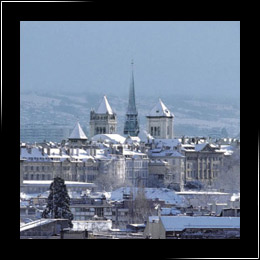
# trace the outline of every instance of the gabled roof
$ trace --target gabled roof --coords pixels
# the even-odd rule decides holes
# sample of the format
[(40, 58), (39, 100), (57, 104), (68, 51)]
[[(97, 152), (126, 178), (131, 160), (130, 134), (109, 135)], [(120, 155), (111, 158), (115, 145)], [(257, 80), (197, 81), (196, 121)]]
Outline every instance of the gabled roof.
[(106, 96), (104, 96), (96, 112), (98, 114), (104, 114), (108, 113), (109, 114), (113, 114), (113, 111), (110, 105), (109, 104)]
[(68, 139), (87, 139), (87, 138), (82, 129), (79, 123), (80, 122), (77, 122), (71, 134)]
[(161, 100), (162, 99), (159, 99), (158, 103), (155, 105), (148, 115), (148, 117), (174, 117), (174, 116), (170, 111), (164, 104)]

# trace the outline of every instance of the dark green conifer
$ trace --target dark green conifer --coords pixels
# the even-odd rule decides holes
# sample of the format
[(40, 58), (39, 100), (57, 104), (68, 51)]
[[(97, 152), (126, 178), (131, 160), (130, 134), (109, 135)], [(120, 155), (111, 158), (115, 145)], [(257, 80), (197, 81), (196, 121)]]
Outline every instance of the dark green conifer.
[(69, 221), (69, 225), (72, 229), (73, 225), (72, 222), (73, 218), (73, 214), (71, 213), (70, 206), (70, 197), (69, 197), (65, 183), (63, 179), (59, 177), (55, 177), (53, 182), (51, 183), (50, 188), (50, 193), (48, 197), (48, 200), (47, 205), (45, 209), (42, 214), (43, 219), (44, 218), (55, 218), (53, 219), (59, 218), (68, 219)]

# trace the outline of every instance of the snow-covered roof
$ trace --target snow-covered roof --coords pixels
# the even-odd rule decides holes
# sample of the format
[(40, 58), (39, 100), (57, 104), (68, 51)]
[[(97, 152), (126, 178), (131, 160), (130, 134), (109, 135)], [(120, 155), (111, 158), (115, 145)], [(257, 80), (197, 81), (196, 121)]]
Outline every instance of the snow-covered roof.
[(71, 152), (70, 155), (72, 159), (86, 161), (90, 159), (90, 160), (94, 160), (93, 156), (90, 156), (86, 150), (78, 148), (75, 149), (71, 148)]
[(99, 134), (94, 136), (93, 136), (91, 140), (94, 141), (104, 142), (113, 143), (118, 143), (122, 144), (124, 143), (126, 138), (118, 134)]
[(99, 105), (98, 109), (96, 111), (97, 114), (104, 114), (108, 113), (109, 114), (113, 114), (113, 111), (110, 105), (109, 104), (106, 96), (104, 96), (100, 104)]
[(128, 149), (124, 149), (123, 151), (123, 155), (127, 155), (135, 157), (141, 157), (145, 156), (146, 158), (147, 155), (148, 154), (137, 151), (132, 151)]
[(173, 207), (171, 208), (161, 208), (161, 215), (176, 215), (181, 213), (181, 211), (176, 209), (177, 208), (173, 208)]
[(240, 201), (240, 193), (234, 193), (231, 197), (231, 199), (229, 200), (234, 201)]
[(21, 226), (20, 227), (20, 232), (23, 231), (25, 231), (29, 229), (37, 227), (43, 225), (53, 222), (57, 221), (57, 219), (38, 219), (40, 220), (33, 221), (28, 223)]
[(140, 143), (141, 139), (137, 136), (128, 136), (125, 141), (125, 143), (131, 144), (134, 143)]
[[(24, 180), (23, 183), (24, 186), (30, 186), (28, 185), (39, 186), (48, 186), (48, 188), (53, 181), (54, 180)], [(65, 181), (65, 185), (68, 187), (93, 187), (96, 186), (92, 183), (81, 182), (69, 181)]]
[(77, 122), (72, 132), (69, 137), (69, 139), (87, 139), (87, 138), (79, 123), (80, 122)]
[(181, 195), (230, 195), (230, 193), (221, 192), (213, 191), (197, 191), (189, 190), (191, 191), (186, 191), (176, 192), (176, 194)]
[(158, 149), (153, 149), (155, 150), (150, 150), (150, 155), (153, 157), (169, 157), (167, 156), (173, 157), (184, 158), (186, 157), (177, 151), (175, 150), (163, 150), (159, 152)]
[(204, 149), (206, 147), (207, 143), (199, 143), (201, 144), (196, 144), (195, 147), (195, 151), (200, 151)]
[(177, 147), (180, 143), (181, 145), (181, 141), (179, 139), (175, 138), (171, 139), (155, 139), (154, 142), (156, 146), (156, 148), (164, 147), (167, 146), (171, 148), (172, 149), (174, 148), (172, 147)]
[(111, 230), (112, 226), (112, 221), (110, 220), (87, 220), (83, 221), (72, 221), (73, 226), (73, 230), (82, 231), (86, 230), (91, 231), (107, 231)]
[(164, 227), (166, 231), (181, 231), (187, 228), (240, 228), (240, 217), (223, 217), (201, 216), (194, 217), (188, 216), (161, 216), (160, 218)]
[(234, 151), (234, 147), (231, 145), (221, 145), (219, 150), (216, 151), (221, 152), (223, 152), (225, 156), (226, 155), (232, 155)]
[[(167, 204), (179, 205), (183, 205), (183, 201), (181, 197), (180, 197), (172, 190), (165, 188), (144, 188), (145, 195), (147, 199), (155, 200), (158, 199), (163, 201)], [(132, 190), (134, 199), (136, 195), (139, 188), (135, 187), (131, 187), (133, 188), (127, 187), (122, 187), (120, 188), (115, 190), (110, 193), (111, 194), (110, 199), (115, 201), (119, 201), (123, 200), (123, 194), (130, 194)]]
[(161, 100), (160, 98), (158, 102), (156, 105), (155, 105), (148, 115), (148, 116), (155, 117), (174, 117), (174, 116)]

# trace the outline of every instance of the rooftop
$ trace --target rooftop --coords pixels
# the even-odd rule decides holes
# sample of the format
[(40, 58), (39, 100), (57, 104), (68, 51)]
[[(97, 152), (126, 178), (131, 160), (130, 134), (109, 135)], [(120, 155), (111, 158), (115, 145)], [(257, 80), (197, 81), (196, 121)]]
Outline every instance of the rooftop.
[(87, 138), (79, 123), (80, 122), (77, 122), (70, 136), (69, 135), (69, 139), (87, 139)]
[(158, 102), (156, 105), (155, 105), (148, 115), (148, 116), (153, 117), (174, 117), (174, 116), (164, 104), (161, 100), (160, 98)]
[(104, 114), (108, 113), (109, 114), (113, 114), (113, 111), (110, 105), (109, 104), (106, 96), (104, 96), (96, 112), (98, 114)]
[(164, 227), (166, 231), (181, 231), (187, 228), (240, 228), (240, 217), (223, 217), (201, 216), (196, 217), (186, 216), (161, 216), (160, 218)]

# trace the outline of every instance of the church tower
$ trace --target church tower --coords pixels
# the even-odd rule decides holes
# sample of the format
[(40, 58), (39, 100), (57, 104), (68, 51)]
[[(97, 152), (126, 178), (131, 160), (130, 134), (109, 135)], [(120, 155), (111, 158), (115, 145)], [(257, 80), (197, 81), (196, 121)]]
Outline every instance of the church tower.
[(80, 122), (77, 122), (73, 130), (68, 139), (69, 143), (69, 144), (71, 147), (75, 147), (79, 148), (85, 145), (87, 140), (87, 138), (79, 123)]
[(130, 83), (129, 94), (128, 106), (126, 114), (125, 122), (124, 127), (124, 134), (127, 135), (134, 136), (138, 136), (139, 132), (138, 112), (137, 111), (135, 101), (135, 94), (134, 83), (133, 64), (133, 60), (132, 62), (132, 70)]
[(159, 101), (153, 108), (147, 116), (147, 132), (152, 136), (157, 139), (172, 139), (173, 137), (173, 120), (174, 116), (164, 104), (161, 100), (160, 98)]
[(105, 95), (99, 105), (98, 109), (96, 111), (92, 110), (91, 109), (90, 116), (90, 137), (93, 137), (94, 135), (101, 134), (112, 134), (116, 133), (117, 124), (116, 113), (114, 113), (110, 105), (109, 104), (106, 96)]

